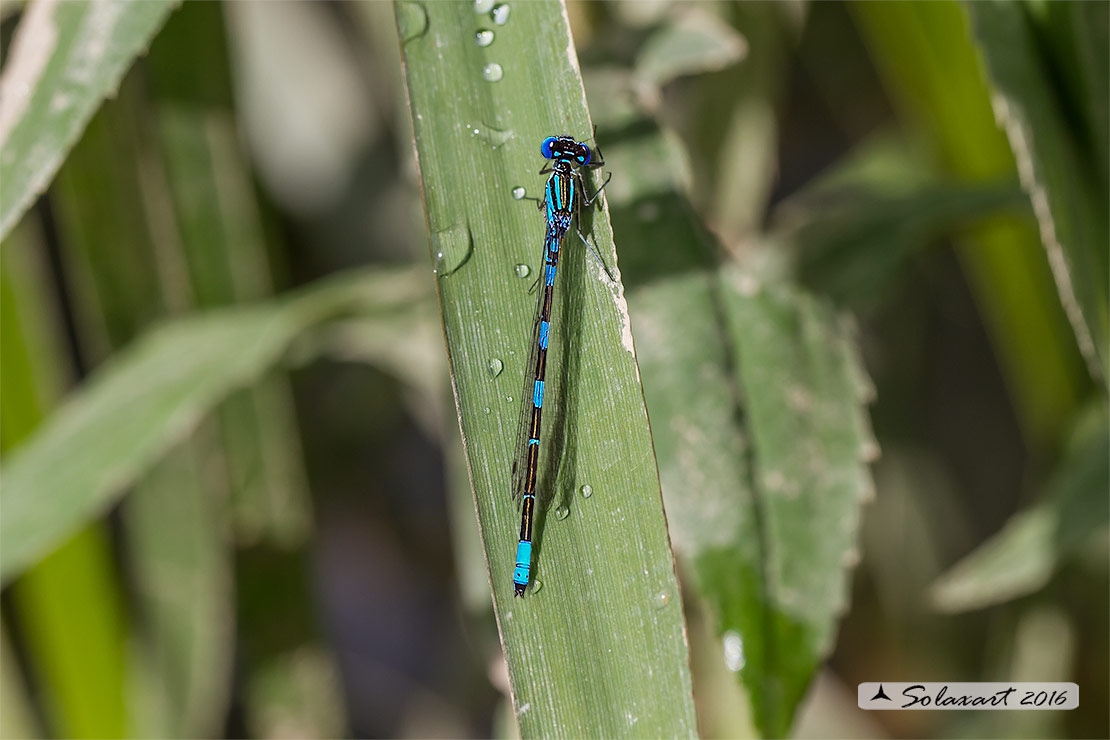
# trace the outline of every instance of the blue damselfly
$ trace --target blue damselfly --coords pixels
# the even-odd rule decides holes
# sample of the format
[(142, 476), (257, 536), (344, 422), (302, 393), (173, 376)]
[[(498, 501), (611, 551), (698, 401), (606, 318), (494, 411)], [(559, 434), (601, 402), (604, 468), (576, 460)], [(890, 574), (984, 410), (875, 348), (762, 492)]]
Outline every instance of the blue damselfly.
[[(581, 170), (592, 170), (605, 165), (599, 151), (595, 162), (590, 147), (568, 135), (547, 137), (541, 144), (541, 154), (551, 162), (539, 174), (549, 174), (542, 200), (538, 199), (538, 207), (546, 213), (546, 231), (544, 241), (544, 267), (537, 282), (542, 282), (534, 318), (530, 359), (525, 368), (525, 389), (522, 394), (517, 453), (513, 468), (513, 499), (522, 499), (522, 518), (513, 579), (515, 595), (522, 597), (530, 581), (532, 553), (532, 534), (540, 445), (540, 425), (543, 402), (554, 282), (561, 245), (581, 209), (591, 206), (607, 183), (608, 179), (591, 195), (586, 196)], [(612, 281), (614, 277), (599, 255), (576, 227), (579, 237), (597, 257)]]

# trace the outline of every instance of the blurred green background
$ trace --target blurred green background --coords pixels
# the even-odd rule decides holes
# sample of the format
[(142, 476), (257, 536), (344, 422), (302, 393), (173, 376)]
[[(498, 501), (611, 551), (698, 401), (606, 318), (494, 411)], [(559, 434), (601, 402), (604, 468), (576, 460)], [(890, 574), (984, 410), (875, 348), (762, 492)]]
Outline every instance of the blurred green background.
[[(435, 299), (432, 267), (393, 4), (387, 2), (118, 4), (2, 5), (0, 328), (3, 564), (0, 730), (4, 737), (508, 737), (517, 732), (488, 580), (475, 522)], [(806, 698), (769, 716), (748, 708), (754, 680), (729, 661), (731, 639), (757, 644), (729, 605), (742, 573), (710, 574), (703, 552), (676, 542), (699, 732), (706, 737), (1106, 737), (1110, 611), (1107, 416), (1108, 3), (707, 3), (631, 0), (566, 6), (599, 144), (610, 153), (613, 238), (626, 284), (669, 520), (691, 521), (668, 485), (668, 399), (696, 397), (698, 381), (658, 371), (681, 351), (662, 342), (646, 318), (668, 312), (665, 272), (682, 263), (676, 234), (693, 234), (711, 274), (750, 269), (786, 287), (865, 368), (870, 427), (859, 458), (870, 466), (873, 500), (851, 502), (850, 541), (827, 577), (848, 582), (847, 604), (820, 619), (833, 640), (797, 658), (824, 664), (798, 673)], [(860, 712), (854, 685), (872, 680), (1076, 681), (1081, 705), (1073, 712)], [(475, 23), (529, 33), (523, 7), (499, 24), (492, 3), (476, 2)], [(761, 440), (758, 402), (740, 399), (738, 428)], [(87, 88), (91, 121), (58, 124)], [(664, 142), (663, 157), (627, 154), (639, 140)], [(667, 199), (637, 199), (649, 182), (666, 184)], [(409, 41), (411, 4), (400, 4), (400, 41)], [(740, 361), (735, 371), (749, 394), (757, 371)], [(538, 170), (537, 143), (548, 131), (522, 134)]]

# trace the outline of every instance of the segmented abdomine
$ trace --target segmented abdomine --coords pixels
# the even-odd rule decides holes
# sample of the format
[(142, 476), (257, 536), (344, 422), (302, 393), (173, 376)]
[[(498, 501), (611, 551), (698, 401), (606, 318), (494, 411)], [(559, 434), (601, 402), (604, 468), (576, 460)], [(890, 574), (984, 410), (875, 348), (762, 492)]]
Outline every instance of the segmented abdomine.
[(543, 290), (539, 305), (539, 315), (534, 338), (535, 363), (533, 376), (532, 409), (522, 456), (525, 466), (521, 477), (522, 519), (513, 577), (515, 595), (523, 596), (530, 580), (532, 548), (532, 531), (539, 456), (539, 441), (545, 384), (546, 362), (550, 332), (553, 289), (561, 245), (581, 204), (580, 177), (575, 168), (600, 166), (590, 164), (591, 152), (588, 146), (568, 136), (546, 138), (541, 145), (541, 152), (545, 158), (553, 160), (551, 167), (552, 173), (547, 182), (543, 204), (546, 208), (547, 230), (545, 236)]

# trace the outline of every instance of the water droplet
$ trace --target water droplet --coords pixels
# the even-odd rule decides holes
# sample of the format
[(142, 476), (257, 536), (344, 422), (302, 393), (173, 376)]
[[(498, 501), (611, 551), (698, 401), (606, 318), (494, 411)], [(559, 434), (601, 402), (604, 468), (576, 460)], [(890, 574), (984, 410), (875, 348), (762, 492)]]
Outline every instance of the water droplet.
[(465, 223), (457, 223), (450, 227), (432, 234), (435, 274), (442, 277), (452, 274), (468, 260), (472, 252), (472, 241), (469, 229)]
[(513, 401), (513, 397), (511, 396), (506, 396), (506, 399), (507, 403), (512, 403)]
[(487, 142), (495, 149), (503, 145), (511, 136), (511, 132), (504, 131), (484, 124), (472, 128), (467, 124), (472, 136), (479, 138)]
[(743, 667), (745, 662), (742, 639), (739, 633), (731, 629), (723, 635), (723, 649), (726, 666), (731, 672), (739, 672)]
[(526, 278), (531, 274), (531, 269), (528, 265), (524, 264), (517, 264), (514, 269), (516, 275), (520, 278)]
[(475, 42), (480, 47), (488, 47), (494, 42), (494, 35), (493, 31), (486, 29), (481, 29), (475, 33)]
[(671, 602), (671, 597), (669, 593), (664, 591), (657, 594), (654, 598), (654, 605), (657, 609), (661, 609), (667, 606)]
[(484, 413), (487, 414), (491, 413), (491, 409), (488, 406), (484, 408)]
[(504, 366), (502, 361), (497, 358), (491, 358), (488, 363), (488, 367), (491, 377), (497, 377), (502, 371)]
[(504, 25), (508, 20), (510, 12), (510, 7), (506, 4), (500, 4), (493, 8), (492, 13), (492, 18), (495, 24), (500, 25)]
[(533, 594), (537, 593), (541, 590), (543, 586), (543, 582), (539, 578), (535, 578), (533, 582), (532, 588), (531, 590)]
[(559, 506), (555, 511), (555, 517), (559, 520), (565, 520), (569, 515), (569, 508), (565, 506)]
[(491, 82), (495, 82), (501, 80), (503, 77), (503, 70), (500, 64), (491, 62), (484, 67), (482, 71), (482, 75), (485, 80)]
[(512, 189), (511, 193), (513, 198), (517, 200), (523, 199), (526, 194), (525, 187), (517, 186)]
[(585, 484), (580, 487), (580, 492), (583, 498), (588, 498), (592, 496), (593, 492), (592, 486)]
[(397, 9), (397, 19), (399, 35), (404, 43), (423, 35), (428, 27), (428, 20), (426, 12), (419, 3), (405, 1), (398, 4)]
[(476, 14), (484, 14), (490, 12), (494, 5), (495, 0), (474, 0), (473, 9)]

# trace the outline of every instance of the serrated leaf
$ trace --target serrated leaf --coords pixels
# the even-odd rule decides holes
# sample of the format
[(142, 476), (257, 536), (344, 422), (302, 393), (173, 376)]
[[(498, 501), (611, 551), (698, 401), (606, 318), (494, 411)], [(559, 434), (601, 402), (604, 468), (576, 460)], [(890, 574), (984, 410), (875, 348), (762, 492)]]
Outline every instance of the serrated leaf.
[[(630, 128), (640, 133), (606, 141), (606, 154), (624, 183), (610, 195), (615, 233), (637, 247), (623, 263), (632, 290), (630, 304), (672, 538), (677, 550), (691, 559), (698, 589), (713, 609), (717, 630), (726, 637), (751, 702), (755, 723), (766, 737), (786, 735), (805, 690), (831, 645), (837, 621), (846, 604), (846, 579), (856, 556), (856, 529), (862, 497), (870, 491), (870, 478), (861, 457), (877, 454), (863, 412), (864, 390), (851, 335), (828, 307), (787, 284), (781, 265), (767, 260), (758, 276), (731, 264), (717, 268), (719, 249), (683, 198), (677, 145), (645, 120)], [(765, 256), (775, 250), (752, 244), (753, 256)]]
[(4, 171), (4, 186), (0, 191), (0, 240), (6, 235), (37, 196), (43, 192), (100, 103), (116, 91), (125, 71), (148, 44), (178, 0), (105, 0), (101, 2), (63, 2), (48, 0), (31, 4), (20, 23), (0, 84), (0, 96), (4, 101), (0, 121), (0, 166)]
[[(1105, 215), (1107, 201), (1105, 159), (1098, 158), (1101, 148), (1088, 149), (1085, 138), (1072, 131), (1066, 111), (1076, 107), (1053, 78), (1058, 61), (1046, 55), (1026, 9), (1022, 4), (994, 2), (968, 4), (976, 35), (995, 93), (992, 99), (995, 115), (1007, 135), (1017, 163), (1022, 184), (1029, 194), (1062, 302), (1092, 375), (1105, 383), (1110, 362), (1110, 309), (1106, 276), (1110, 268), (1110, 232)], [(1091, 136), (1105, 142), (1108, 131), (1095, 132)]]
[(879, 454), (863, 409), (871, 389), (855, 352), (853, 331), (824, 303), (787, 284), (764, 280), (759, 273), (738, 265), (727, 268), (721, 276), (721, 301), (732, 347), (750, 453), (750, 477), (758, 509), (763, 594), (773, 614), (763, 626), (762, 657), (776, 678), (763, 692), (764, 732), (782, 733), (818, 666), (831, 650), (838, 620), (847, 607), (848, 575), (858, 560), (857, 537), (863, 503), (874, 494), (866, 462)]
[[(849, 4), (891, 99), (908, 124), (924, 133), (946, 170), (967, 183), (992, 184), (1016, 179), (1013, 154), (991, 110), (991, 96), (969, 27), (967, 13), (986, 4), (937, 0), (933, 2), (876, 3), (862, 2)], [(1024, 434), (1033, 446), (1050, 445), (1074, 411), (1083, 390), (1078, 380), (1082, 359), (1064, 313), (1044, 249), (1030, 219), (1001, 216), (977, 224), (956, 242), (957, 253), (996, 354)]]

